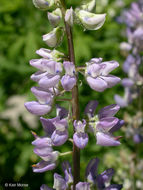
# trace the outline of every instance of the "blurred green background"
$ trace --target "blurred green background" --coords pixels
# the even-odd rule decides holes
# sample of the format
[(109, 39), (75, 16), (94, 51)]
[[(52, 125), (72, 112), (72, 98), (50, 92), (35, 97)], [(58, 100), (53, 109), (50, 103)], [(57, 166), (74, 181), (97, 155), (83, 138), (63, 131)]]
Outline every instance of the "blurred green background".
[[(33, 173), (31, 165), (38, 162), (39, 158), (33, 153), (33, 148), (31, 144), (33, 137), (30, 131), (33, 130), (40, 135), (43, 134), (39, 119), (27, 112), (24, 107), (24, 102), (35, 99), (30, 90), (35, 83), (30, 80), (30, 75), (37, 70), (29, 66), (29, 60), (34, 59), (39, 57), (35, 54), (36, 49), (43, 47), (47, 48), (42, 39), (42, 35), (50, 31), (51, 27), (47, 18), (47, 13), (39, 10), (34, 7), (31, 0), (0, 0), (0, 190), (8, 189), (3, 185), (6, 183), (15, 183), (28, 184), (28, 187), (21, 187), (20, 189), (38, 190), (40, 186), (44, 183), (52, 186), (53, 180), (53, 174), (55, 171), (61, 173), (60, 163), (56, 170), (40, 174)], [(73, 33), (77, 65), (82, 65), (87, 61), (94, 57), (102, 57), (105, 61), (112, 60), (117, 60), (120, 64), (120, 68), (116, 69), (113, 73), (122, 78), (126, 75), (122, 72), (122, 64), (126, 58), (121, 55), (119, 47), (121, 42), (126, 40), (123, 34), (125, 26), (117, 23), (116, 21), (122, 10), (126, 7), (130, 6), (132, 0), (97, 0), (97, 13), (107, 13), (107, 18), (104, 25), (100, 30), (94, 31), (84, 31), (82, 27), (75, 25)], [(124, 190), (143, 190), (143, 165), (141, 145), (135, 145), (131, 139), (126, 139), (123, 129), (118, 133), (123, 136), (121, 147), (104, 148), (96, 145), (95, 138), (91, 136), (87, 147), (81, 153), (81, 178), (83, 181), (85, 167), (88, 161), (95, 156), (99, 157), (101, 161), (99, 171), (102, 171), (110, 166), (117, 170), (112, 181), (116, 183), (124, 183)], [(123, 88), (119, 85), (100, 93), (91, 90), (84, 80), (83, 76), (79, 76), (80, 106), (81, 113), (88, 101), (95, 99), (99, 101), (98, 109), (104, 106), (114, 103), (114, 93), (123, 95)], [(119, 110), (118, 116), (122, 118), (125, 111), (132, 115), (136, 112), (135, 108), (136, 102), (128, 108)], [(75, 7), (81, 2), (74, 0), (68, 0), (67, 7), (71, 6)], [(71, 143), (67, 142), (60, 150), (63, 152), (71, 149)], [(58, 49), (67, 53), (66, 37), (63, 43)], [(72, 163), (71, 157), (67, 157), (68, 160)], [(137, 168), (138, 160), (141, 165)]]

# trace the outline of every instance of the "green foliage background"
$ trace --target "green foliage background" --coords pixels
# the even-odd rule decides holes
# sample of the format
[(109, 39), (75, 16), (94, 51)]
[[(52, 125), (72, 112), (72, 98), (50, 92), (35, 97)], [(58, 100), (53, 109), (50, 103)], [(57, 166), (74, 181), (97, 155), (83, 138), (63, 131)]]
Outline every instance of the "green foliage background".
[[(41, 36), (51, 30), (46, 13), (38, 10), (32, 4), (31, 0), (0, 0), (0, 81), (0, 111), (1, 113), (8, 108), (7, 104), (7, 100), (14, 95), (23, 95), (27, 97), (27, 99), (33, 99), (30, 89), (34, 83), (30, 79), (31, 74), (36, 71), (28, 64), (29, 60), (38, 57), (35, 53), (36, 49), (46, 46), (42, 40)], [(36, 174), (32, 172), (31, 165), (37, 162), (39, 158), (33, 155), (31, 142), (33, 138), (30, 132), (31, 128), (24, 119), (22, 115), (19, 115), (18, 121), (22, 126), (22, 128), (17, 130), (12, 124), (8, 118), (4, 118), (0, 116), (0, 190), (5, 189), (4, 184), (7, 183), (22, 183), (27, 184), (30, 186), (23, 189), (37, 190), (44, 183), (51, 185), (54, 181), (52, 176), (55, 171), (48, 172), (45, 174)], [(109, 0), (106, 6), (104, 6), (104, 0), (97, 0), (97, 12), (103, 13), (107, 13), (107, 19), (103, 27), (97, 31), (85, 31), (79, 26), (74, 26), (74, 40), (76, 59), (77, 65), (82, 65), (87, 61), (93, 57), (101, 57), (105, 60), (116, 60), (120, 63), (120, 67), (113, 73), (122, 78), (124, 75), (121, 66), (125, 58), (121, 56), (119, 48), (120, 42), (125, 40), (122, 34), (122, 30), (124, 27), (116, 22), (116, 18), (120, 13), (123, 7), (122, 8), (117, 6), (114, 0)], [(97, 146), (93, 137), (90, 137), (91, 140), (85, 150), (81, 151), (81, 176), (83, 181), (85, 167), (90, 158), (98, 156), (101, 160), (99, 171), (112, 166), (117, 170), (122, 169), (124, 173), (124, 168), (120, 161), (116, 165), (116, 158), (120, 156), (121, 151), (124, 149), (128, 156), (134, 151), (135, 147), (131, 140), (128, 141), (123, 138), (121, 147), (105, 148)], [(102, 93), (93, 92), (86, 83), (83, 77), (79, 76), (81, 81), (79, 85), (80, 97), (80, 109), (82, 113), (88, 101), (95, 99), (99, 101), (99, 109), (104, 106), (114, 103), (114, 93), (123, 95), (123, 88), (119, 85), (107, 90)], [(72, 5), (75, 7), (81, 2), (74, 0), (68, 0), (68, 8)], [(64, 52), (67, 52), (66, 39), (65, 37), (63, 45), (58, 49)], [(63, 152), (72, 148), (70, 142), (67, 142), (65, 146), (61, 150)], [(35, 129), (38, 134), (42, 134), (42, 128), (38, 120), (38, 127)], [(128, 7), (132, 1), (130, 0), (124, 0), (124, 7)], [(118, 115), (119, 117), (123, 118), (123, 110), (121, 110)], [(122, 178), (113, 180), (116, 182), (122, 183)], [(104, 159), (106, 154), (109, 159), (109, 163)], [(56, 171), (62, 172), (59, 164)], [(66, 158), (72, 162), (72, 160), (68, 157)], [(119, 133), (124, 136), (123, 132)], [(131, 189), (134, 190), (135, 186)]]

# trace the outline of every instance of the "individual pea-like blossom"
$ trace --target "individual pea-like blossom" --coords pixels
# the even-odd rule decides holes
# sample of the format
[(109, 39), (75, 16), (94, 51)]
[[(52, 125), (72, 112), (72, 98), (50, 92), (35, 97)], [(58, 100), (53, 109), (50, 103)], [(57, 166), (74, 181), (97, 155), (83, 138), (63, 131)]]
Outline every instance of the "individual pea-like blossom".
[(62, 14), (60, 8), (55, 9), (54, 11), (50, 12), (47, 13), (48, 19), (50, 23), (53, 27), (57, 27), (61, 20), (62, 16)]
[[(60, 78), (60, 72), (62, 71), (62, 67), (60, 62), (52, 61), (54, 60), (48, 60), (43, 58), (41, 59), (34, 59), (30, 61), (30, 64), (40, 70), (38, 71), (31, 76), (31, 79), (37, 82), (39, 82), (38, 83), (40, 87), (33, 87), (31, 90), (38, 100), (38, 102), (36, 101), (29, 102), (25, 103), (25, 106), (30, 113), (37, 115), (44, 115), (49, 112), (51, 111), (53, 99), (55, 94), (58, 92), (56, 86), (57, 88)], [(55, 90), (53, 89), (54, 87), (55, 89)]]
[(42, 125), (47, 136), (50, 137), (53, 146), (59, 146), (63, 144), (67, 141), (68, 137), (68, 126), (67, 119), (64, 117), (67, 117), (67, 112), (64, 108), (60, 107), (61, 108), (57, 108), (61, 110), (56, 113), (58, 113), (57, 117), (50, 119), (46, 119), (42, 117), (40, 117), (40, 122), (41, 120)]
[(85, 29), (90, 30), (96, 30), (100, 29), (103, 25), (105, 21), (106, 14), (97, 14), (91, 13), (87, 11), (83, 10), (78, 10), (77, 8), (76, 15), (80, 22), (83, 26)]
[(36, 172), (40, 172), (38, 173), (44, 172), (49, 170), (53, 170), (56, 166), (56, 162), (58, 158), (60, 153), (58, 151), (54, 151), (53, 148), (53, 146), (59, 146), (65, 143), (68, 137), (67, 126), (67, 120), (64, 118), (67, 117), (68, 112), (63, 108), (59, 106), (57, 106), (58, 108), (57, 115), (55, 118), (51, 119), (46, 119), (42, 117), (40, 119), (41, 122), (45, 133), (45, 136), (40, 137), (35, 133), (33, 132), (35, 139), (31, 144), (35, 146), (34, 151), (34, 153), (41, 157), (43, 159), (38, 164), (34, 164), (33, 167), (33, 171)]
[(120, 78), (109, 74), (110, 72), (119, 66), (119, 63), (115, 61), (102, 62), (102, 59), (100, 58), (93, 58), (95, 59), (91, 59), (90, 62), (87, 63), (87, 66), (85, 72), (85, 76), (88, 83), (91, 88), (96, 91), (101, 92), (108, 88), (110, 88), (119, 83), (120, 79)]
[(72, 8), (71, 6), (71, 8), (66, 10), (65, 17), (65, 21), (71, 26), (73, 26), (74, 18), (74, 12)]
[[(60, 62), (52, 61), (47, 61), (45, 65), (44, 71), (42, 70), (39, 72), (37, 72), (31, 76), (31, 79), (37, 82), (38, 82), (39, 86), (46, 90), (50, 88), (56, 87), (58, 84), (60, 80), (60, 74), (62, 71), (62, 66)], [(41, 60), (40, 64), (45, 63), (43, 62), (45, 61)], [(33, 62), (35, 62), (35, 60), (30, 61)]]
[[(78, 190), (90, 190), (95, 188), (98, 190), (112, 190), (113, 187), (116, 190), (120, 190), (122, 189), (122, 185), (117, 184), (113, 184), (109, 185), (110, 182), (113, 175), (114, 175), (114, 171), (111, 167), (100, 174), (98, 174), (97, 168), (98, 170), (99, 159), (97, 158), (93, 158), (88, 164), (86, 168), (85, 176), (85, 180), (86, 181), (82, 182), (81, 181), (77, 183), (75, 189)], [(73, 179), (72, 173), (71, 171), (71, 167), (69, 163), (67, 161), (63, 163), (63, 170), (65, 175), (64, 178), (60, 175), (56, 173), (54, 175), (54, 183), (53, 188), (57, 190), (63, 190), (72, 189)], [(45, 185), (42, 185), (41, 188), (43, 187), (44, 188), (45, 186), (45, 189), (40, 189), (43, 190), (48, 190), (52, 189)], [(69, 184), (69, 180), (70, 178), (70, 182)], [(107, 184), (108, 182), (108, 186)]]
[(51, 111), (53, 99), (54, 95), (53, 94), (50, 90), (50, 89), (46, 91), (43, 88), (39, 87), (32, 87), (31, 90), (38, 100), (39, 101), (35, 101), (27, 102), (25, 104), (26, 109), (31, 113), (37, 115), (44, 115), (49, 112)]
[(98, 158), (95, 158), (91, 159), (87, 166), (85, 174), (85, 178), (86, 178), (88, 183), (90, 183), (90, 187), (95, 187), (99, 190), (106, 190), (111, 188), (109, 187), (116, 187), (116, 190), (118, 190), (122, 189), (122, 185), (114, 184), (107, 186), (106, 184), (110, 182), (112, 177), (114, 174), (114, 170), (111, 168), (110, 168), (106, 170), (100, 174), (99, 175), (97, 169), (98, 171), (99, 160)]
[(56, 47), (57, 46), (62, 42), (64, 31), (62, 27), (57, 27), (55, 28), (50, 32), (47, 34), (43, 35), (43, 41), (50, 47)]
[(119, 140), (120, 136), (114, 137), (113, 134), (115, 132), (119, 129), (121, 128), (121, 127), (124, 123), (124, 121), (119, 119), (113, 116), (118, 112), (118, 111), (120, 108), (117, 104), (113, 104), (105, 107), (99, 110), (98, 115), (96, 115), (94, 114), (98, 103), (96, 100), (93, 100), (88, 103), (85, 109), (85, 114), (88, 116), (89, 122), (88, 124), (91, 132), (96, 136), (97, 144), (103, 146), (116, 146), (120, 145), (120, 144)]
[(46, 137), (40, 137), (36, 135), (35, 134), (34, 132), (35, 139), (32, 143), (32, 145), (36, 146), (35, 147), (34, 149), (34, 153), (41, 157), (42, 159), (39, 163), (32, 165), (33, 169), (33, 171), (37, 173), (37, 172), (40, 173), (50, 170), (53, 170), (56, 166), (56, 162), (58, 158), (59, 154), (59, 152), (57, 151), (53, 151), (52, 144), (52, 142), (50, 138)]
[(88, 134), (86, 133), (85, 132), (86, 121), (84, 119), (81, 123), (81, 121), (76, 121), (75, 119), (74, 124), (75, 132), (73, 136), (73, 140), (75, 144), (78, 148), (82, 149), (87, 145), (88, 141)]
[(64, 61), (63, 64), (65, 70), (65, 74), (61, 79), (61, 83), (64, 89), (64, 90), (68, 91), (73, 90), (71, 89), (75, 86), (76, 82), (75, 69), (75, 67), (73, 63), (68, 61)]

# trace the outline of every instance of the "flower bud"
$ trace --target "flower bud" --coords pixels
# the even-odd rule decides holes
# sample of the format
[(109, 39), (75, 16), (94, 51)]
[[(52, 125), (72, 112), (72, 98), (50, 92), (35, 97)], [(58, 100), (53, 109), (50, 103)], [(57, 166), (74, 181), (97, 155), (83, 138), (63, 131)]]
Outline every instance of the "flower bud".
[(92, 13), (82, 10), (78, 11), (77, 10), (76, 14), (81, 23), (85, 29), (90, 30), (97, 30), (102, 27), (105, 21), (106, 14), (96, 14)]
[(43, 35), (43, 42), (44, 40), (46, 44), (50, 47), (54, 47), (58, 46), (61, 42), (63, 38), (63, 28), (59, 27), (55, 28), (50, 32), (50, 33)]
[(40, 9), (43, 10), (47, 10), (51, 8), (54, 4), (54, 0), (33, 0), (33, 3), (35, 7)]
[(82, 5), (80, 6), (82, 10), (89, 11), (89, 12), (93, 10), (96, 4), (96, 1), (94, 0), (89, 0), (87, 1), (88, 0), (84, 1)]
[(51, 25), (55, 27), (58, 26), (58, 25), (60, 21), (62, 16), (61, 11), (58, 7), (57, 9), (52, 12), (48, 12), (48, 18)]
[(73, 19), (74, 13), (72, 7), (69, 9), (67, 9), (65, 16), (65, 21), (71, 26), (73, 26)]

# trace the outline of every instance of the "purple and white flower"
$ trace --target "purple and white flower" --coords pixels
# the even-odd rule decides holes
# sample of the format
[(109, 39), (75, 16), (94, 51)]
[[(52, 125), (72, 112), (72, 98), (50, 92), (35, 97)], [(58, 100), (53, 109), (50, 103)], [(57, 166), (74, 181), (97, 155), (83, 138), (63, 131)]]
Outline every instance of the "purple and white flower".
[(65, 71), (65, 75), (62, 77), (61, 82), (62, 85), (65, 90), (68, 91), (72, 90), (72, 89), (76, 84), (75, 68), (74, 64), (71, 62), (65, 61), (63, 64)]
[(88, 116), (89, 120), (88, 124), (91, 132), (95, 135), (97, 140), (97, 144), (103, 146), (116, 146), (120, 145), (119, 138), (121, 137), (115, 137), (113, 136), (113, 132), (117, 131), (124, 123), (123, 121), (113, 116), (118, 112), (118, 111), (120, 108), (119, 106), (115, 104), (107, 106), (98, 111), (98, 115), (94, 115), (94, 113), (98, 104), (99, 103), (95, 100), (96, 101), (90, 101), (87, 105), (85, 109), (85, 114)]
[(81, 121), (76, 121), (75, 119), (74, 124), (75, 132), (73, 136), (73, 140), (75, 144), (78, 148), (82, 149), (87, 145), (88, 141), (88, 134), (86, 133), (85, 132), (86, 121), (84, 119), (81, 123)]
[(86, 79), (90, 87), (94, 90), (99, 92), (103, 92), (106, 88), (110, 88), (120, 82), (120, 78), (117, 77), (109, 74), (110, 72), (119, 66), (118, 62), (114, 61), (104, 62), (102, 62), (102, 59), (92, 59), (91, 61), (87, 63), (87, 66), (85, 72)]

